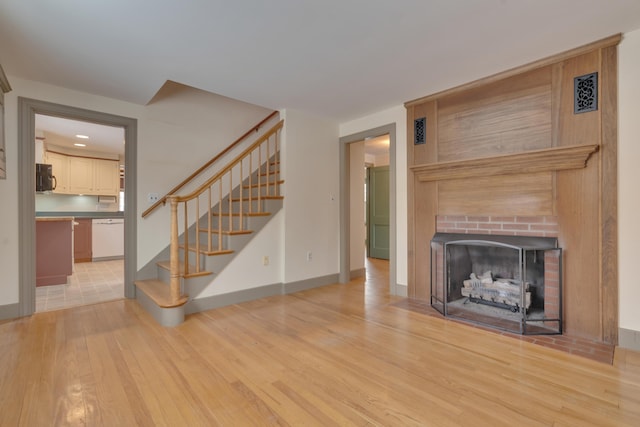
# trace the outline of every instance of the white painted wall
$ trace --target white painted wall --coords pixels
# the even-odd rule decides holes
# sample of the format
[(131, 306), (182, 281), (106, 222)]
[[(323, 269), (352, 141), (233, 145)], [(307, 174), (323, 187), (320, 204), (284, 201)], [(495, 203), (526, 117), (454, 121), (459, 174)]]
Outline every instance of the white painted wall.
[(639, 245), (640, 241), (640, 191), (637, 186), (640, 181), (640, 128), (640, 30), (624, 34), (619, 50), (619, 176), (619, 261), (620, 305), (619, 320), (621, 328), (640, 331), (640, 312), (637, 307), (640, 300), (640, 285), (638, 267), (640, 259)]
[[(282, 132), (283, 147), (283, 176), (285, 183), (283, 187), (285, 215), (284, 238), (284, 283), (290, 283), (339, 273), (339, 149), (338, 124), (328, 119), (315, 116), (296, 110), (287, 109), (281, 112), (286, 124)], [(312, 261), (306, 261), (306, 255), (309, 250), (312, 254)]]
[(159, 97), (147, 106), (143, 106), (22, 79), (16, 76), (7, 76), (13, 90), (5, 95), (5, 129), (7, 168), (7, 180), (0, 180), (0, 198), (3, 206), (0, 212), (0, 306), (17, 303), (19, 298), (18, 243), (18, 184), (17, 97), (24, 97), (138, 119), (138, 163), (137, 167), (138, 189), (138, 269), (169, 243), (168, 229), (169, 219), (168, 209), (154, 213), (147, 219), (141, 219), (139, 214), (149, 206), (145, 195), (151, 191), (163, 194), (256, 123), (263, 119), (271, 110), (190, 88), (183, 90), (173, 90), (170, 96)]
[[(216, 295), (220, 295), (267, 285), (283, 283), (283, 267), (284, 262), (282, 238), (284, 231), (284, 214), (281, 210), (254, 236), (249, 244), (233, 258), (232, 262), (225, 267), (221, 272), (215, 272), (212, 282), (198, 295), (189, 295), (195, 298), (201, 298)], [(264, 256), (268, 257), (268, 265), (264, 265), (263, 260)]]
[(356, 271), (365, 267), (365, 242), (366, 236), (364, 191), (365, 173), (364, 165), (365, 159), (365, 141), (349, 143), (350, 155), (350, 260), (350, 271)]
[(407, 137), (406, 124), (406, 111), (403, 104), (371, 115), (341, 124), (339, 130), (340, 137), (346, 136), (389, 124), (395, 123), (396, 127), (396, 224), (397, 263), (396, 284), (407, 285), (407, 170), (406, 141)]

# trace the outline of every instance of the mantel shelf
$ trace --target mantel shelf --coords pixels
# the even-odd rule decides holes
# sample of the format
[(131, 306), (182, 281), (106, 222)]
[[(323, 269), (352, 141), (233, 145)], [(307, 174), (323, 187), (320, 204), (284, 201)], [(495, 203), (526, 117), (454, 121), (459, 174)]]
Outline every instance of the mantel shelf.
[(422, 182), (468, 178), (483, 176), (491, 176), (546, 172), (573, 169), (578, 169), (586, 167), (588, 160), (592, 154), (599, 150), (599, 145), (578, 145), (566, 147), (558, 147), (515, 154), (429, 164), (417, 165), (410, 168), (415, 174), (418, 180)]

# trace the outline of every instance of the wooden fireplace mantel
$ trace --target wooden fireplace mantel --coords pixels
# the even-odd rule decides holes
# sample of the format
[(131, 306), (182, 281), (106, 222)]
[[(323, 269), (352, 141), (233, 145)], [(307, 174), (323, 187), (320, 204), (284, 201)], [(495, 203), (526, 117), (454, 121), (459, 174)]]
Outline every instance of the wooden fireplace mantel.
[(416, 174), (418, 181), (423, 182), (490, 176), (545, 172), (585, 168), (591, 155), (599, 150), (599, 144), (594, 145), (577, 145), (566, 147), (557, 147), (520, 153), (456, 161), (442, 162), (418, 165), (409, 168)]

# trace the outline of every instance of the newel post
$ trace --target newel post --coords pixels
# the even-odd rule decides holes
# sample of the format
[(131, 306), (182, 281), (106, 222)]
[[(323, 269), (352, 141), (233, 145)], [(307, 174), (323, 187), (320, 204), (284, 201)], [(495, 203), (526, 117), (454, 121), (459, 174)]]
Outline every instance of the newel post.
[(180, 291), (179, 246), (178, 225), (178, 196), (167, 196), (170, 204), (171, 218), (170, 254), (170, 292), (172, 301), (175, 302), (179, 300), (181, 292)]

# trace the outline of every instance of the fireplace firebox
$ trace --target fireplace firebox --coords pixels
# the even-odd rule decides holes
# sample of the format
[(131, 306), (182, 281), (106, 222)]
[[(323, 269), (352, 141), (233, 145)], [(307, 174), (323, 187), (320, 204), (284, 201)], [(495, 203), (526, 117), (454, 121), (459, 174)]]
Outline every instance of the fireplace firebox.
[(431, 305), (443, 315), (519, 334), (562, 334), (562, 249), (558, 247), (557, 238), (547, 237), (436, 233), (431, 240)]

